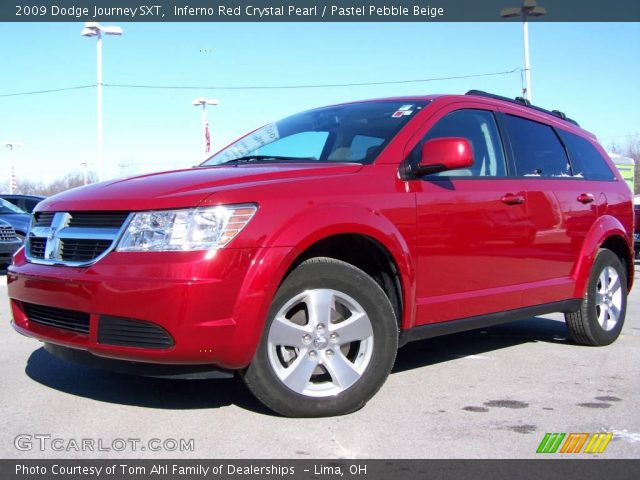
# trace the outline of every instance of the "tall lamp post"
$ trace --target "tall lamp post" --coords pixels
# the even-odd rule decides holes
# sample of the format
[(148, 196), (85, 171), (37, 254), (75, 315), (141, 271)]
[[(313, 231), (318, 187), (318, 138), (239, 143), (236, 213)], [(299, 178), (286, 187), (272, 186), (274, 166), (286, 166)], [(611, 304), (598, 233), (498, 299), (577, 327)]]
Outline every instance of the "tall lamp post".
[(523, 4), (522, 7), (510, 7), (501, 10), (500, 15), (503, 18), (508, 18), (521, 17), (523, 22), (524, 51), (525, 71), (525, 88), (523, 92), (524, 95), (527, 100), (532, 101), (531, 80), (531, 75), (529, 53), (528, 28), (528, 17), (539, 17), (545, 15), (547, 12), (545, 8), (537, 6), (537, 0), (523, 0)]
[(215, 99), (207, 99), (204, 97), (199, 97), (192, 101), (192, 105), (197, 107), (201, 107), (201, 120), (202, 124), (203, 144), (202, 143), (203, 158), (207, 159), (210, 149), (210, 132), (209, 132), (206, 108), (207, 105), (216, 106), (220, 104), (219, 100)]
[(22, 145), (18, 143), (14, 142), (6, 142), (4, 147), (10, 150), (10, 166), (9, 189), (9, 193), (14, 194), (16, 188), (15, 177), (14, 162), (15, 164), (14, 153), (15, 149), (21, 147)]
[(104, 177), (103, 152), (103, 90), (102, 67), (102, 35), (112, 35), (119, 36), (123, 34), (122, 28), (117, 26), (108, 26), (104, 27), (96, 22), (86, 22), (84, 27), (80, 32), (82, 36), (89, 37), (96, 37), (97, 41), (97, 111), (97, 131), (96, 135), (97, 141), (97, 173), (98, 181), (102, 181)]

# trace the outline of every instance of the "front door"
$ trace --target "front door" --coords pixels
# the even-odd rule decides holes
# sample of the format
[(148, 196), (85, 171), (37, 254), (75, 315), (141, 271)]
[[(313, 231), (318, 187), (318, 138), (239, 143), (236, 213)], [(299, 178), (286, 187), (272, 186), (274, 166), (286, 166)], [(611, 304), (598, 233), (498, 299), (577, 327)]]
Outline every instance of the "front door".
[(420, 151), (423, 143), (433, 138), (450, 137), (464, 137), (472, 143), (474, 155), (474, 166), (469, 169), (444, 172), (412, 181), (417, 203), (417, 231), (416, 242), (418, 261), (416, 301), (416, 324), (426, 324), (514, 309), (522, 306), (522, 284), (527, 275), (527, 265), (524, 253), (531, 242), (531, 229), (522, 181), (508, 176), (502, 142), (493, 112), (484, 108), (444, 111), (442, 116), (426, 133), (412, 152), (411, 156)]

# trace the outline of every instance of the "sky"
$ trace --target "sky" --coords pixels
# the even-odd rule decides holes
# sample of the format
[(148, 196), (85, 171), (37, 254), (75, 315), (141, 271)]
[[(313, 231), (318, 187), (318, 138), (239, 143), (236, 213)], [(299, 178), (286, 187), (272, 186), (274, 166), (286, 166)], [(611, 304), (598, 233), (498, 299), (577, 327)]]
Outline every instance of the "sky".
[[(103, 42), (104, 84), (240, 87), (308, 85), (398, 81), (486, 74), (523, 69), (522, 25), (517, 22), (489, 23), (119, 23), (125, 34), (121, 37), (106, 37)], [(518, 71), (506, 74), (427, 82), (349, 87), (227, 90), (223, 89), (154, 89), (111, 87), (104, 88), (104, 146), (105, 172), (108, 178), (193, 166), (203, 160), (200, 110), (190, 103), (198, 96), (218, 99), (221, 105), (207, 108), (214, 152), (254, 128), (306, 109), (347, 101), (389, 96), (440, 93), (463, 93), (474, 88), (510, 97), (521, 96), (522, 74)], [(95, 170), (96, 148), (96, 91), (94, 87), (60, 92), (12, 96), (8, 94), (96, 84), (96, 40), (79, 36), (83, 23), (30, 23), (0, 23), (0, 146), (12, 141), (23, 145), (13, 152), (0, 147), (0, 190), (7, 190), (11, 160), (18, 179), (50, 182), (69, 173), (81, 173), (83, 161)], [(529, 26), (533, 103), (547, 109), (560, 109), (598, 137), (606, 149), (614, 142), (620, 145), (640, 134), (640, 23), (551, 23), (531, 22)]]

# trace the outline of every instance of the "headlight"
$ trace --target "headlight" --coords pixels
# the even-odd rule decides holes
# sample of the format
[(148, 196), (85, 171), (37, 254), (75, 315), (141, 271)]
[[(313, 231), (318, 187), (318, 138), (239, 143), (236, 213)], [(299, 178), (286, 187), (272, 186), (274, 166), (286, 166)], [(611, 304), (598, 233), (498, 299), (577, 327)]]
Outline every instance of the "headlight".
[(188, 209), (157, 211), (139, 212), (134, 215), (118, 245), (117, 251), (182, 251), (205, 250), (222, 247), (228, 244), (246, 225), (250, 221), (257, 209), (257, 205), (230, 205)]

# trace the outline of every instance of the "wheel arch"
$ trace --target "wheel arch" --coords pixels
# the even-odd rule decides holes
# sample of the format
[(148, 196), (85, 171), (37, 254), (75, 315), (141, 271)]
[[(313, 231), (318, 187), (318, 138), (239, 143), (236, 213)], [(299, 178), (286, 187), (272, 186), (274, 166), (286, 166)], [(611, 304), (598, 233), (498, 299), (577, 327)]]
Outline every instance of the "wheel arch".
[(402, 327), (405, 310), (404, 292), (408, 286), (403, 281), (401, 271), (395, 258), (388, 248), (376, 239), (368, 235), (360, 233), (341, 233), (331, 235), (316, 241), (300, 252), (292, 263), (281, 281), (285, 278), (299, 265), (308, 259), (318, 257), (328, 257), (348, 263), (358, 268), (374, 279), (386, 294), (392, 304), (399, 328)]
[(592, 266), (599, 249), (604, 248), (610, 250), (620, 258), (627, 275), (627, 291), (631, 290), (634, 278), (634, 264), (632, 250), (628, 234), (621, 223), (615, 218), (611, 216), (603, 216), (596, 221), (589, 231), (583, 243), (579, 259), (572, 274), (575, 280), (575, 286), (574, 297), (579, 298), (584, 297)]
[[(317, 207), (273, 229), (264, 242), (259, 254), (254, 260), (242, 286), (233, 316), (244, 321), (238, 323), (237, 337), (242, 339), (248, 361), (253, 356), (263, 332), (270, 306), (277, 290), (294, 268), (308, 258), (314, 255), (333, 258), (350, 263), (366, 272), (369, 266), (361, 262), (355, 262), (343, 253), (354, 239), (360, 245), (367, 245), (377, 260), (386, 259), (388, 271), (394, 272), (398, 279), (397, 291), (400, 296), (394, 307), (401, 313), (398, 319), (399, 327), (404, 330), (413, 324), (415, 315), (415, 269), (407, 237), (413, 234), (414, 226), (409, 226), (403, 235), (388, 218), (370, 208), (346, 205), (339, 205), (325, 208)], [(387, 288), (381, 286), (385, 292), (393, 291), (387, 283)]]
[[(268, 240), (268, 244), (276, 246), (289, 245), (293, 247), (297, 254), (286, 267), (286, 273), (277, 279), (278, 287), (294, 267), (312, 256), (325, 256), (349, 263), (361, 269), (373, 277), (389, 297), (394, 307), (400, 329), (409, 328), (414, 323), (415, 287), (415, 267), (410, 244), (415, 235), (415, 215), (407, 217), (395, 210), (389, 215), (400, 216), (403, 221), (392, 221), (385, 213), (364, 205), (353, 203), (338, 203), (334, 204), (317, 205), (289, 221)], [(371, 270), (376, 263), (389, 278), (382, 280)], [(370, 259), (366, 258), (367, 254), (371, 255)]]

